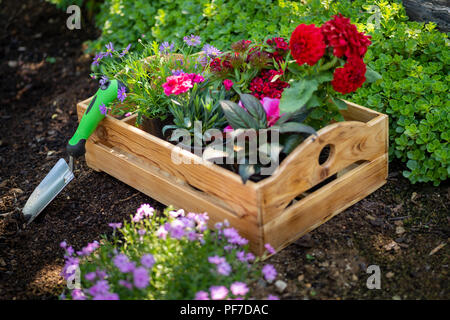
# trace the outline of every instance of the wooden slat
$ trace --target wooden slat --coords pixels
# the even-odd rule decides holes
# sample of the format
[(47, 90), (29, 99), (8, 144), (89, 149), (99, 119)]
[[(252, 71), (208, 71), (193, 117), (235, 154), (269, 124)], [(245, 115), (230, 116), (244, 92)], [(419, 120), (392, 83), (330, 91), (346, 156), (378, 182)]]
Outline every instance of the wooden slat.
[[(257, 184), (257, 188), (263, 199), (263, 214), (262, 223), (265, 224), (277, 217), (288, 204), (297, 196), (350, 165), (360, 160), (372, 160), (387, 153), (386, 142), (387, 116), (379, 116), (367, 123), (352, 121), (341, 122), (330, 125), (320, 130), (317, 137), (311, 136), (307, 139), (291, 153), (275, 171), (273, 175)], [(332, 151), (330, 157), (324, 164), (320, 165), (318, 161), (321, 150), (328, 144), (332, 145)]]
[(210, 218), (209, 223), (209, 227), (213, 227), (216, 222), (223, 222), (225, 218), (239, 231), (241, 235), (250, 241), (252, 251), (259, 254), (261, 250), (260, 245), (261, 241), (260, 236), (261, 234), (257, 221), (256, 215), (247, 215), (244, 217), (237, 216), (232, 212), (217, 204), (220, 200), (202, 192), (195, 190), (188, 186), (183, 185), (179, 183), (148, 166), (143, 165), (132, 156), (125, 154), (123, 151), (117, 152), (99, 143), (93, 143), (88, 140), (86, 144), (86, 160), (89, 166), (103, 171), (166, 205), (172, 205), (177, 208), (182, 208), (187, 211), (200, 213), (207, 212)]
[[(146, 161), (151, 165), (157, 167), (172, 176), (192, 186), (217, 197), (226, 202), (237, 214), (242, 216), (250, 214), (256, 215), (257, 211), (256, 191), (254, 187), (254, 183), (250, 181), (244, 185), (241, 179), (237, 174), (216, 165), (210, 162), (204, 162), (200, 164), (194, 163), (202, 159), (189, 152), (176, 147), (172, 144), (107, 115), (102, 121), (90, 139), (92, 142), (106, 141), (110, 144)], [(172, 154), (178, 157), (184, 156), (190, 163), (175, 164), (172, 160)], [(84, 109), (87, 105), (83, 103), (78, 105), (79, 115), (82, 115)]]
[(371, 162), (367, 162), (309, 195), (288, 208), (279, 216), (264, 225), (264, 241), (270, 243), (276, 250), (280, 250), (306, 233), (312, 230), (330, 219), (334, 216), (365, 197), (380, 187), (386, 182), (387, 174), (387, 155), (385, 154)]

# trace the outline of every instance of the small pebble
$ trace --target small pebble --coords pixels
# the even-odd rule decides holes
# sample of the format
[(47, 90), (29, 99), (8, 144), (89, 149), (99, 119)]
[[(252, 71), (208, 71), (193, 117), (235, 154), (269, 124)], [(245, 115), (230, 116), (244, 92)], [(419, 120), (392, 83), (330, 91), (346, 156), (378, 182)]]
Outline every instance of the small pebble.
[(287, 285), (284, 281), (280, 280), (277, 280), (275, 283), (275, 285), (278, 291), (279, 292), (281, 293), (286, 289)]

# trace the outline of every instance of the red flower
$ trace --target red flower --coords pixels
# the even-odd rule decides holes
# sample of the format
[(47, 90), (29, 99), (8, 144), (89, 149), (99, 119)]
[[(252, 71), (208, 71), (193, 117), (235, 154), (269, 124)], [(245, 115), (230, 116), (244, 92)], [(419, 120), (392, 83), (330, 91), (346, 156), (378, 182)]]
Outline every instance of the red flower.
[(317, 63), (318, 60), (324, 55), (326, 47), (321, 30), (313, 24), (310, 25), (300, 24), (293, 32), (291, 36), (289, 45), (291, 50), (291, 53), (293, 57), (299, 65), (306, 63), (311, 66)]
[(353, 57), (348, 59), (347, 63), (341, 68), (336, 68), (334, 73), (334, 77), (331, 83), (335, 91), (345, 94), (355, 91), (362, 86), (365, 81), (366, 66), (362, 59), (357, 57)]
[(253, 96), (259, 99), (263, 99), (265, 97), (280, 99), (281, 95), (285, 88), (289, 86), (288, 83), (279, 79), (272, 81), (276, 75), (280, 75), (284, 72), (281, 70), (278, 71), (274, 70), (263, 70), (260, 75), (261, 76), (256, 77), (251, 81), (250, 86), (250, 90)]
[(225, 88), (226, 91), (229, 91), (232, 87), (234, 83), (230, 80), (229, 79), (225, 79), (223, 82), (223, 84)]
[(350, 23), (350, 19), (340, 15), (335, 15), (333, 19), (325, 23), (321, 28), (327, 44), (333, 47), (333, 53), (336, 57), (340, 58), (345, 55), (348, 58), (355, 56), (362, 58), (365, 54), (369, 45), (371, 44), (370, 37), (361, 32), (358, 32), (356, 26)]

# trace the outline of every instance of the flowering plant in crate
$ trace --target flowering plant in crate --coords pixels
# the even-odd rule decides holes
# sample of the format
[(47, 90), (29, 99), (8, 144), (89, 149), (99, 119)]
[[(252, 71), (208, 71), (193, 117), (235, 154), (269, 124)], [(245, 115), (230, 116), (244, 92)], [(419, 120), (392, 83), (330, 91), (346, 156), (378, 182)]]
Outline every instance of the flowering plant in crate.
[[(77, 271), (79, 283), (64, 293), (63, 298), (76, 300), (159, 299), (247, 299), (257, 292), (251, 292), (251, 285), (262, 277), (264, 281), (272, 282), (278, 276), (275, 268), (268, 263), (262, 267), (259, 259), (247, 250), (247, 240), (240, 236), (237, 231), (229, 226), (227, 221), (217, 223), (214, 230), (208, 230), (206, 224), (209, 218), (207, 214), (188, 213), (183, 210), (174, 210), (169, 207), (160, 216), (147, 204), (143, 204), (129, 222), (109, 224), (114, 229), (112, 239), (105, 238), (99, 242), (95, 241), (77, 252), (65, 242), (60, 245), (65, 251), (65, 264), (62, 274), (68, 282), (74, 281)], [(267, 251), (263, 258), (269, 253), (275, 253), (270, 245), (266, 245)], [(267, 298), (276, 299), (275, 295)]]
[[(300, 24), (295, 28), (289, 40), (279, 37), (271, 37), (261, 41), (242, 40), (232, 44), (229, 50), (223, 52), (205, 43), (200, 54), (193, 54), (194, 48), (201, 48), (201, 39), (195, 36), (185, 37), (180, 50), (182, 57), (174, 60), (175, 46), (167, 43), (158, 46), (155, 42), (139, 56), (130, 59), (126, 63), (123, 81), (131, 86), (130, 101), (139, 117), (143, 114), (165, 117), (170, 121), (164, 128), (164, 133), (172, 129), (171, 141), (176, 142), (182, 137), (188, 136), (187, 142), (183, 140), (183, 144), (213, 148), (211, 159), (220, 164), (224, 161), (233, 164), (230, 168), (240, 174), (244, 181), (252, 177), (261, 176), (264, 170), (269, 168), (264, 175), (273, 172), (273, 163), (277, 163), (286, 156), (308, 136), (333, 121), (344, 120), (339, 111), (346, 108), (346, 104), (340, 97), (359, 88), (366, 82), (375, 81), (381, 77), (365, 65), (363, 58), (371, 42), (369, 37), (358, 31), (348, 18), (338, 15), (321, 26)], [(129, 72), (130, 66), (150, 53), (154, 56), (144, 61), (151, 66)], [(243, 145), (236, 147), (234, 142), (240, 139)], [(248, 150), (256, 140), (256, 149)], [(142, 94), (143, 87), (147, 90), (147, 94)], [(195, 123), (201, 123), (199, 130)], [(251, 129), (257, 132), (249, 135)], [(113, 74), (119, 69), (111, 69)], [(135, 74), (143, 75), (134, 78)]]

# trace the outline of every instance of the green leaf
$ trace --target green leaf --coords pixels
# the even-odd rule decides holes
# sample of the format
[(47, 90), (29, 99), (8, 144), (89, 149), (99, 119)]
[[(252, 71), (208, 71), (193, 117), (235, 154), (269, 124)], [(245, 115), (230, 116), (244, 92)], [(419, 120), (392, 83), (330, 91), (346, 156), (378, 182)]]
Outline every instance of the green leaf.
[(220, 103), (225, 116), (228, 122), (234, 129), (241, 128), (252, 128), (256, 130), (258, 129), (258, 125), (256, 121), (242, 108), (237, 104), (231, 101), (226, 100), (222, 100)]
[(253, 164), (240, 164), (239, 167), (239, 174), (242, 178), (244, 185), (248, 179), (253, 175), (256, 173), (256, 166)]
[(288, 154), (290, 153), (304, 140), (302, 136), (300, 135), (290, 135), (286, 140), (284, 143), (284, 146), (282, 152), (286, 154)]
[(262, 105), (258, 99), (252, 95), (248, 94), (241, 94), (240, 97), (242, 103), (247, 110), (250, 115), (258, 122), (261, 128), (266, 128), (267, 126), (267, 116), (265, 111)]
[(305, 105), (312, 96), (313, 93), (317, 90), (318, 86), (318, 82), (315, 80), (302, 79), (296, 82), (295, 82), (288, 88), (284, 90), (280, 103), (280, 113), (289, 112), (293, 112), (299, 109)]
[(291, 132), (300, 133), (305, 133), (317, 135), (315, 129), (307, 125), (300, 123), (293, 122), (289, 122), (281, 125), (282, 126), (276, 127), (277, 128), (271, 127), (274, 129), (279, 128), (281, 134), (282, 133), (293, 133)]
[(347, 110), (347, 105), (343, 100), (333, 97), (331, 97), (332, 100), (335, 105), (337, 106), (338, 110)]
[(382, 77), (380, 74), (369, 67), (367, 65), (366, 69), (365, 78), (366, 76), (366, 81), (367, 83), (371, 83), (376, 81), (380, 79), (382, 79)]

